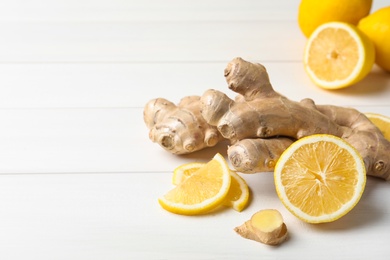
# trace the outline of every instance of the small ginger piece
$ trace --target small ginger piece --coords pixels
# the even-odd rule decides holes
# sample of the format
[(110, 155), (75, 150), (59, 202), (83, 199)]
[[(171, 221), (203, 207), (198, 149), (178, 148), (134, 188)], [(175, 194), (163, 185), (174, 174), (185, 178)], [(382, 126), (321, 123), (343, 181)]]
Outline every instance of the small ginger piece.
[(288, 232), (282, 216), (278, 210), (272, 209), (264, 209), (266, 210), (261, 210), (255, 213), (250, 219), (240, 226), (236, 227), (234, 230), (240, 235), (245, 238), (249, 239), (269, 245), (277, 245), (281, 243), (286, 240)]

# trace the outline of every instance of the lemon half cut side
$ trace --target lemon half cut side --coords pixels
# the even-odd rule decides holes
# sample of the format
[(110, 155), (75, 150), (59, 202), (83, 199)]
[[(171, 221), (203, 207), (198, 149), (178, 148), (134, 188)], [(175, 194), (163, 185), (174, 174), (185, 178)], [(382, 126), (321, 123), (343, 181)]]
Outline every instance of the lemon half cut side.
[(274, 175), (276, 190), (279, 197), (288, 210), (294, 215), (308, 223), (317, 223), (330, 222), (338, 219), (346, 214), (353, 209), (360, 199), (364, 191), (366, 180), (366, 172), (364, 163), (359, 153), (352, 146), (342, 139), (335, 136), (323, 134), (319, 134), (302, 138), (295, 142), (283, 152), (275, 167)]
[(304, 67), (311, 80), (318, 86), (327, 89), (338, 89), (350, 86), (362, 80), (371, 70), (375, 61), (375, 49), (373, 44), (370, 39), (359, 30), (356, 26), (341, 22), (330, 22), (321, 25), (312, 33), (307, 42), (304, 53)]

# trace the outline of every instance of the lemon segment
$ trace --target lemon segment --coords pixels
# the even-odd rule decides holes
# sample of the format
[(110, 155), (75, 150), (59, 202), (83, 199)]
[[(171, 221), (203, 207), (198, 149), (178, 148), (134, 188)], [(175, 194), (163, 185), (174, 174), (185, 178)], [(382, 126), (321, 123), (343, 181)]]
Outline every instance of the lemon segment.
[[(247, 184), (243, 178), (238, 175), (234, 170), (230, 170), (231, 182), (229, 190), (227, 195), (222, 203), (222, 205), (230, 207), (239, 212), (241, 212), (247, 205), (249, 201), (250, 192)], [(173, 185), (177, 185), (184, 181), (205, 165), (205, 163), (195, 162), (184, 164), (175, 169), (173, 173), (172, 180)]]
[(192, 163), (188, 163), (181, 165), (178, 167), (174, 169), (172, 177), (172, 184), (177, 185), (183, 182), (184, 181), (194, 173), (201, 168), (206, 165), (206, 163), (196, 162), (190, 162)]
[(372, 123), (377, 126), (382, 133), (386, 139), (390, 141), (390, 117), (385, 116), (380, 114), (374, 113), (365, 113), (365, 114)]
[(323, 134), (309, 136), (301, 139), (292, 144), (281, 156), (276, 165), (274, 173), (275, 184), (277, 193), (281, 201), (291, 213), (306, 222), (311, 223), (315, 223), (330, 222), (338, 219), (348, 213), (357, 204), (361, 197), (365, 187), (366, 179), (366, 170), (362, 159), (359, 153), (353, 147), (343, 140), (335, 136)]
[(236, 172), (231, 170), (230, 172), (231, 178), (231, 185), (228, 193), (224, 201), (223, 200), (223, 205), (230, 207), (239, 212), (241, 212), (247, 205), (249, 201), (250, 192), (247, 184), (243, 178), (239, 176)]
[(158, 199), (160, 205), (165, 209), (173, 213), (187, 215), (193, 215), (205, 213), (213, 209), (222, 204), (223, 201), (228, 193), (230, 187), (231, 181), (230, 171), (226, 161), (222, 155), (216, 154), (213, 159), (189, 177), (174, 188)]
[(330, 22), (319, 26), (311, 35), (306, 45), (304, 55), (304, 66), (307, 73), (314, 83), (320, 87), (327, 89), (338, 89), (350, 86), (362, 80), (371, 70), (375, 60), (375, 51), (373, 43), (358, 29), (354, 26), (346, 23), (338, 22)]

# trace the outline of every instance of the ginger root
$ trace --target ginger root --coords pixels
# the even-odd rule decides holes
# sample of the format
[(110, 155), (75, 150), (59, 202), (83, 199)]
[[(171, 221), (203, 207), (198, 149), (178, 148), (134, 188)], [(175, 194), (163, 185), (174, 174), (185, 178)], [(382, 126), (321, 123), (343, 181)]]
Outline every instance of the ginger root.
[(279, 211), (272, 209), (264, 209), (266, 210), (261, 210), (255, 213), (250, 219), (240, 226), (236, 227), (234, 230), (240, 235), (245, 238), (249, 239), (269, 245), (277, 245), (285, 241), (288, 235), (287, 227), (283, 221), (283, 218)]
[(367, 174), (388, 180), (390, 179), (390, 143), (375, 125), (362, 113), (354, 109), (327, 105), (316, 105), (313, 100), (307, 99), (297, 102), (288, 99), (272, 89), (265, 66), (248, 62), (240, 58), (235, 58), (230, 62), (225, 70), (225, 75), (229, 88), (241, 95), (243, 100), (237, 101), (231, 99), (222, 92), (215, 90), (207, 90), (201, 98), (201, 110), (203, 118), (211, 125), (216, 126), (222, 136), (228, 139), (235, 145), (243, 140), (261, 138), (270, 140), (265, 144), (260, 143), (255, 146), (241, 146), (247, 149), (228, 155), (235, 168), (246, 168), (242, 164), (261, 166), (248, 171), (255, 172), (264, 170), (263, 163), (252, 163), (250, 157), (258, 150), (265, 149), (265, 157), (268, 158), (270, 154), (276, 154), (280, 152), (280, 147), (275, 148), (276, 138), (287, 137), (293, 140), (315, 134), (329, 134), (341, 137), (357, 149), (360, 153), (365, 163)]
[(144, 119), (146, 126), (150, 129), (149, 138), (171, 153), (178, 154), (185, 154), (197, 151), (207, 147), (215, 146), (219, 141), (223, 139), (216, 127), (209, 125), (203, 118), (200, 113), (200, 96), (189, 96), (182, 99), (177, 106), (173, 103), (163, 98), (159, 98), (151, 100), (145, 105), (144, 112)]
[(245, 173), (268, 172), (272, 172), (281, 154), (293, 143), (293, 139), (285, 137), (279, 137), (277, 138), (272, 138), (264, 139), (260, 138), (250, 139), (245, 139), (238, 141), (232, 145), (228, 147), (227, 153), (229, 160), (236, 171)]
[(229, 139), (231, 144), (228, 149), (228, 157), (235, 170), (245, 173), (250, 173), (272, 171), (280, 155), (293, 141), (306, 136), (316, 134), (329, 134), (341, 137), (357, 149), (363, 158), (368, 175), (390, 180), (390, 141), (386, 140), (380, 130), (362, 113), (354, 109), (329, 105), (316, 105), (312, 99), (304, 99), (299, 102), (290, 100), (274, 90), (270, 82), (267, 71), (263, 65), (248, 62), (240, 58), (235, 58), (227, 66), (224, 73), (229, 88), (239, 94), (234, 100), (218, 90), (209, 89), (201, 97), (193, 96), (184, 98), (177, 106), (171, 102), (162, 98), (151, 100), (144, 108), (144, 119), (147, 126), (150, 130), (149, 136), (152, 141), (160, 144), (164, 149), (176, 154), (190, 153), (211, 146), (224, 139)]

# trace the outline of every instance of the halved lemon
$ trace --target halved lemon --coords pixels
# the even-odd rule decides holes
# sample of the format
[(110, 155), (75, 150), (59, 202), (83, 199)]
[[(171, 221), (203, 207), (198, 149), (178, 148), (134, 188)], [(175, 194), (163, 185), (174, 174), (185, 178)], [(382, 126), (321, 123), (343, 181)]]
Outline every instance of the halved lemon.
[[(247, 205), (249, 201), (249, 197), (250, 193), (249, 188), (247, 184), (243, 178), (238, 175), (234, 170), (230, 170), (231, 180), (229, 191), (224, 200), (221, 204), (230, 207), (237, 211), (241, 212)], [(184, 164), (176, 168), (173, 173), (172, 182), (175, 185), (177, 185), (184, 181), (198, 170), (203, 167), (206, 163), (194, 162), (190, 163)]]
[(385, 116), (380, 114), (374, 113), (365, 113), (365, 115), (369, 118), (372, 123), (378, 127), (383, 134), (386, 139), (389, 140), (390, 140), (390, 117)]
[(326, 89), (338, 89), (350, 86), (362, 80), (371, 70), (375, 60), (375, 51), (374, 46), (370, 39), (355, 26), (347, 23), (339, 22), (328, 22), (318, 27), (309, 37), (304, 53), (304, 67), (309, 76), (316, 85)]
[(173, 213), (187, 215), (192, 215), (205, 213), (217, 207), (223, 202), (229, 191), (231, 180), (230, 170), (226, 161), (222, 155), (217, 154), (209, 162), (194, 173), (163, 196), (158, 199), (161, 206), (165, 209)]
[(278, 195), (282, 202), (290, 212), (299, 218), (309, 223), (315, 223), (330, 222), (338, 219), (348, 213), (357, 204), (361, 197), (365, 187), (366, 179), (366, 170), (362, 159), (359, 153), (350, 145), (342, 139), (335, 136), (323, 134), (317, 134), (299, 139), (283, 152), (275, 167), (274, 175), (276, 190)]

